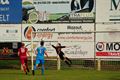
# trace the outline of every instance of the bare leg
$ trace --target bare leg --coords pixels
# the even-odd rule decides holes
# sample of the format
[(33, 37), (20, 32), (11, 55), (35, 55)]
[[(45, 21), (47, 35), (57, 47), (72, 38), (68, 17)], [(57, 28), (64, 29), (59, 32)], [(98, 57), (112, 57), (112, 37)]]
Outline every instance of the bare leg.
[(43, 76), (44, 74), (44, 64), (42, 64), (41, 73)]
[(65, 57), (66, 60), (70, 62), (71, 65), (72, 63), (72, 61), (67, 57)]
[(23, 68), (23, 69), (27, 76), (26, 68), (26, 65), (24, 64), (22, 64)]
[(71, 65), (65, 57), (64, 61), (70, 68)]

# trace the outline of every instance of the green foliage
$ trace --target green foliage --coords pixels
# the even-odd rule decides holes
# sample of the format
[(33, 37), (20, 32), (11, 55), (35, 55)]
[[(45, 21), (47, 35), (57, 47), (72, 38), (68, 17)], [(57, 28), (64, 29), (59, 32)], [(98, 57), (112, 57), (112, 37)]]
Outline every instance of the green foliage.
[(33, 4), (31, 2), (27, 1), (21, 4), (24, 4), (22, 5)]

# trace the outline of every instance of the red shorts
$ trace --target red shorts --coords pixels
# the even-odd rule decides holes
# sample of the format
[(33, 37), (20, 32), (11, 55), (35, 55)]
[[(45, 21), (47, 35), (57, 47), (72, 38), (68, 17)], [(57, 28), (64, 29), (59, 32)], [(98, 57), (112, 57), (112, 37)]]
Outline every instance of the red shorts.
[(27, 64), (27, 58), (20, 58), (21, 64), (24, 65), (22, 64)]

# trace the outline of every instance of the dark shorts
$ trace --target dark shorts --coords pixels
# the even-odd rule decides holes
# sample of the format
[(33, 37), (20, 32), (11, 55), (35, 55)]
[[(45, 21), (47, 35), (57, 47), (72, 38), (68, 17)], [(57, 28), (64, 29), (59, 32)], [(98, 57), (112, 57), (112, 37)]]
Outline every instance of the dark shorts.
[(64, 54), (65, 53), (61, 52), (59, 54), (60, 59), (63, 60), (64, 60)]

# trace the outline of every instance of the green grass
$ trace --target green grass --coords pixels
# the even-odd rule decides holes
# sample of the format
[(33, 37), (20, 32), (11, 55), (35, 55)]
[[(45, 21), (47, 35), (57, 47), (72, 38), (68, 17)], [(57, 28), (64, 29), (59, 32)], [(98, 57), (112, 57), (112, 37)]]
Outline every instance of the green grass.
[(102, 71), (86, 70), (77, 69), (65, 70), (59, 70), (61, 71), (53, 70), (45, 70), (45, 75), (42, 76), (40, 73), (40, 70), (38, 70), (36, 71), (36, 75), (34, 76), (30, 75), (32, 74), (30, 73), (27, 75), (25, 75), (22, 71), (18, 70), (2, 69), (0, 71), (0, 80), (120, 80), (120, 72), (110, 71)]
[(58, 13), (54, 14), (50, 14), (49, 19), (51, 20), (55, 20), (65, 15), (67, 15), (67, 13)]

